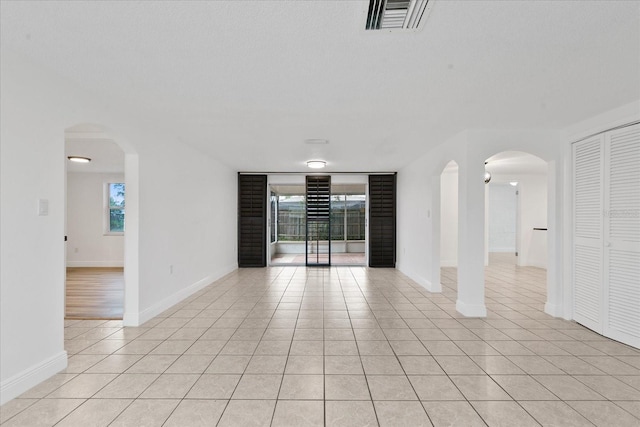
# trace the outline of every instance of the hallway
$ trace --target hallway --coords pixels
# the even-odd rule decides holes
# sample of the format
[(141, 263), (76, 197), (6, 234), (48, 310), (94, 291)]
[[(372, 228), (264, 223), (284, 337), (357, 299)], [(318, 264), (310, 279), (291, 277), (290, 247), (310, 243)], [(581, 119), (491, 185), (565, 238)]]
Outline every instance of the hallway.
[(490, 315), (483, 319), (461, 317), (455, 310), (456, 289), (455, 269), (442, 269), (443, 294), (431, 294), (396, 270), (355, 267), (320, 268), (282, 267), (237, 270), (140, 327), (123, 329), (120, 321), (65, 321), (65, 334), (69, 368), (2, 407), (3, 426), (44, 425), (71, 426), (100, 425), (133, 425), (206, 426), (402, 425), (519, 426), (558, 425), (637, 426), (640, 422), (640, 351), (604, 338), (573, 322), (553, 318), (542, 312), (546, 290), (544, 269), (516, 267), (513, 263), (492, 262), (487, 269), (486, 305)]

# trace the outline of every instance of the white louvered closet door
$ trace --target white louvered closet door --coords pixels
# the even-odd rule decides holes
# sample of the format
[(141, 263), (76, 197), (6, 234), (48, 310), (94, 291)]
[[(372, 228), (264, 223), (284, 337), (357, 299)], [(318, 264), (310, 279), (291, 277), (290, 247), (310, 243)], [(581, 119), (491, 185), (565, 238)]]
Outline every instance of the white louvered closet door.
[(608, 132), (605, 138), (604, 162), (605, 166), (604, 246), (604, 335), (636, 347), (640, 347), (640, 124)]
[(597, 332), (602, 333), (603, 329), (604, 309), (603, 298), (603, 238), (603, 223), (602, 219), (603, 205), (603, 174), (604, 164), (603, 148), (604, 134), (573, 144), (574, 174), (574, 263), (573, 267), (574, 275), (574, 317), (576, 321)]

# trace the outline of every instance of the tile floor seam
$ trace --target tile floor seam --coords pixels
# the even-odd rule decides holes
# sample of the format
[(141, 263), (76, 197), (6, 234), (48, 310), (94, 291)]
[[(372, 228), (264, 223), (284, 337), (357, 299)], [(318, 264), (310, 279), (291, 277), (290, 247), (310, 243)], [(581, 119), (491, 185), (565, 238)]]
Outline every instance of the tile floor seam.
[[(447, 402), (464, 402), (482, 422), (487, 423), (474, 403), (489, 402), (471, 400), (451, 378), (483, 377), (490, 382), (522, 412), (538, 424), (543, 423), (525, 408), (537, 408), (526, 402), (558, 402), (581, 416), (586, 409), (584, 398), (599, 396), (602, 400), (592, 401), (623, 418), (638, 421), (640, 416), (633, 405), (636, 394), (626, 397), (619, 391), (608, 394), (607, 387), (618, 384), (626, 390), (640, 391), (636, 380), (621, 377), (640, 376), (640, 368), (631, 363), (640, 351), (597, 335), (576, 323), (550, 317), (542, 311), (546, 293), (534, 291), (544, 284), (543, 270), (512, 267), (514, 274), (501, 272), (502, 266), (486, 278), (488, 318), (481, 319), (465, 318), (455, 311), (456, 286), (450, 272), (443, 268), (442, 293), (430, 293), (395, 270), (376, 270), (364, 268), (322, 269), (298, 267), (292, 271), (285, 268), (249, 272), (237, 271), (199, 291), (137, 328), (126, 329), (112, 321), (65, 321), (65, 343), (74, 346), (69, 358), (77, 356), (73, 373), (63, 373), (33, 399), (23, 398), (29, 404), (12, 406), (12, 415), (2, 422), (12, 424), (37, 411), (41, 402), (78, 401), (72, 397), (56, 398), (54, 393), (76, 378), (85, 378), (77, 385), (90, 384), (91, 375), (115, 375), (91, 395), (51, 424), (61, 424), (88, 403), (99, 400), (97, 395), (124, 376), (161, 346), (168, 363), (159, 364), (153, 380), (112, 418), (112, 423), (137, 402), (160, 402), (164, 397), (140, 397), (163, 378), (189, 376), (181, 382), (193, 381), (180, 398), (172, 398), (162, 425), (169, 423), (184, 402), (212, 399), (187, 399), (188, 395), (232, 342), (254, 342), (240, 352), (249, 352), (248, 360), (221, 411), (217, 423), (221, 423), (236, 391), (250, 364), (260, 356), (284, 356), (284, 365), (271, 411), (270, 423), (275, 425), (278, 402), (317, 402), (305, 395), (280, 398), (295, 341), (316, 335), (316, 314), (321, 314), (323, 414), (322, 423), (328, 424), (327, 401), (346, 402), (345, 397), (327, 398), (327, 357), (336, 357), (335, 363), (352, 352), (346, 342), (353, 343), (367, 390), (371, 413), (377, 423), (381, 423), (369, 380), (382, 376), (403, 377), (430, 423), (435, 421), (424, 402), (432, 402), (429, 408), (437, 408), (437, 401), (422, 401), (402, 362), (401, 354), (407, 353), (407, 357), (428, 357), (459, 394), (461, 399)], [(528, 378), (558, 400), (517, 400), (505, 383), (498, 382), (500, 375)], [(574, 401), (565, 400), (542, 381), (541, 376), (574, 382), (579, 389), (565, 396), (579, 399)], [(258, 350), (269, 329), (279, 332), (269, 338), (278, 338), (283, 330), (289, 330), (288, 350), (285, 355), (280, 345), (272, 345), (262, 354)], [(392, 355), (398, 371), (382, 366), (366, 372), (365, 359), (378, 353)], [(198, 350), (211, 344), (216, 341), (205, 366), (186, 353), (199, 343)], [(355, 325), (382, 332), (382, 340), (357, 339)], [(116, 354), (132, 342), (158, 341), (133, 353)], [(449, 354), (460, 356), (461, 365), (451, 365), (448, 373), (442, 363)], [(223, 340), (201, 340), (206, 332), (225, 329)], [(329, 350), (326, 329), (332, 329), (337, 345)], [(410, 402), (397, 395), (387, 395), (385, 402)], [(272, 363), (256, 370), (255, 375), (268, 375)], [(341, 332), (344, 322), (338, 319), (348, 319), (349, 338)], [(418, 335), (417, 329), (424, 329), (443, 335)], [(415, 374), (426, 379), (437, 377), (425, 371)], [(73, 383), (66, 386), (64, 394), (73, 395)], [(119, 358), (126, 368), (109, 368), (110, 364), (117, 365)], [(365, 356), (362, 345), (366, 342), (372, 343)], [(154, 340), (153, 335), (163, 335), (162, 339)], [(600, 378), (609, 385), (600, 387)], [(230, 358), (245, 358), (229, 353)], [(269, 319), (262, 327), (261, 319)], [(147, 333), (150, 339), (139, 338)], [(493, 355), (500, 358), (487, 361)]]

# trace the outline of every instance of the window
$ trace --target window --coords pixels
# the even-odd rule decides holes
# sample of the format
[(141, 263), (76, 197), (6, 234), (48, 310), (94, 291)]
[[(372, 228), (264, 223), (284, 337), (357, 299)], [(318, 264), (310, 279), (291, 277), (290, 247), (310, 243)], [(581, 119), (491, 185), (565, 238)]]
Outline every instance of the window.
[(278, 207), (278, 196), (274, 192), (270, 192), (270, 242), (274, 244), (277, 240), (277, 232), (276, 234), (277, 229)]
[(125, 183), (107, 183), (106, 188), (106, 192), (105, 228), (106, 234), (122, 234), (125, 230)]
[(345, 234), (344, 235), (345, 223), (345, 195), (331, 195), (331, 240), (344, 240)]
[(365, 240), (365, 222), (366, 200), (366, 195), (347, 195), (346, 198), (345, 210), (346, 214), (346, 226), (347, 240)]
[(277, 241), (304, 241), (306, 238), (306, 224), (305, 195), (279, 195), (277, 205)]
[(341, 195), (332, 195), (331, 210), (331, 240), (365, 240), (365, 215), (366, 199), (364, 194), (360, 195), (356, 194), (345, 194)]

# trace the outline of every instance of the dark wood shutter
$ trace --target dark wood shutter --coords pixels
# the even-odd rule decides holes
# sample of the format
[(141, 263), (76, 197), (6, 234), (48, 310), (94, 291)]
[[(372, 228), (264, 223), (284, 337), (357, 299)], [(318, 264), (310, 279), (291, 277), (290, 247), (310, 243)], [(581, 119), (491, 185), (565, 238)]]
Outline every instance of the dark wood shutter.
[(266, 232), (267, 210), (267, 175), (246, 175), (238, 174), (238, 267), (266, 267)]
[(305, 252), (306, 258), (306, 265), (323, 266), (329, 266), (331, 263), (331, 250), (330, 246), (331, 238), (330, 232), (331, 190), (331, 176), (306, 176), (306, 248)]
[(396, 174), (389, 174), (385, 175), (369, 175), (369, 267), (386, 267), (395, 268), (396, 256)]

